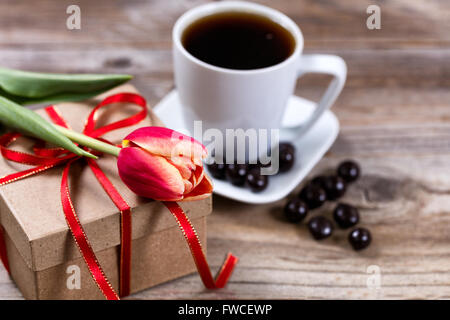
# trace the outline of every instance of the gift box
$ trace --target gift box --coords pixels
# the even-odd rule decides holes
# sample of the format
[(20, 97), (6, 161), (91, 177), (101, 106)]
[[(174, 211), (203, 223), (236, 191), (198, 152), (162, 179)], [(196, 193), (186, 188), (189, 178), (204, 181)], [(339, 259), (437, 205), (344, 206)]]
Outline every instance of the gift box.
[[(84, 260), (71, 234), (64, 216), (60, 195), (62, 167), (58, 166), (46, 171), (0, 187), (0, 222), (11, 276), (26, 299), (103, 299), (103, 295), (94, 281)], [(116, 159), (111, 156), (101, 156), (97, 163), (131, 208), (132, 224), (130, 292), (135, 292), (194, 272), (196, 267), (188, 246), (177, 222), (162, 203), (138, 197), (123, 184), (117, 174)], [(83, 158), (72, 164), (69, 175), (69, 188), (74, 208), (99, 263), (113, 288), (119, 292), (121, 236), (121, 219), (119, 211), (103, 189)], [(90, 100), (77, 103), (63, 103), (56, 105), (57, 110), (74, 130), (81, 132), (87, 117), (95, 105), (111, 94), (122, 92), (137, 92), (131, 85), (123, 85)], [(206, 249), (206, 218), (212, 211), (211, 197), (203, 200), (179, 203), (190, 219), (202, 244)], [(136, 107), (131, 103), (121, 103), (112, 106), (102, 113), (98, 121), (100, 125), (126, 118), (136, 112)], [(137, 124), (109, 132), (102, 137), (117, 144), (130, 132), (138, 127), (162, 124), (150, 110), (147, 118)], [(0, 177), (31, 167), (0, 158)], [(14, 144), (14, 150), (29, 151), (33, 146), (33, 140), (20, 138)], [(49, 118), (44, 110), (36, 110), (40, 115)]]

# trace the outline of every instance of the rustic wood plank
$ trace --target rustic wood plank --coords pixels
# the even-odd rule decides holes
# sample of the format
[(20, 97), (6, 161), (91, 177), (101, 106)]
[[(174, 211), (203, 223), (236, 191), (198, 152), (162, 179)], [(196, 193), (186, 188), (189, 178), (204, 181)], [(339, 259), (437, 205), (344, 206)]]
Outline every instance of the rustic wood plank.
[(23, 299), (22, 295), (16, 286), (12, 281), (9, 276), (7, 272), (3, 267), (4, 266), (0, 264), (0, 299), (5, 300), (12, 300)]
[[(145, 94), (148, 87), (153, 94), (151, 87), (160, 86), (166, 88), (173, 84), (173, 75), (172, 56), (170, 50), (130, 49), (104, 50), (97, 48), (68, 50), (40, 49), (5, 49), (0, 51), (1, 66), (37, 71), (80, 73), (128, 73), (134, 75), (136, 83)], [(367, 87), (412, 87), (416, 88), (443, 87), (450, 87), (450, 48), (437, 48), (435, 49), (385, 49), (373, 50), (363, 49), (353, 50), (341, 49), (319, 50), (307, 50), (308, 53), (320, 53), (337, 54), (345, 59), (348, 66), (347, 89), (357, 88), (362, 90)], [(324, 85), (329, 82), (329, 77), (316, 75), (304, 77), (300, 81), (301, 85), (314, 87)]]
[[(82, 11), (82, 30), (68, 31), (65, 26), (67, 16), (66, 7), (73, 3), (67, 0), (63, 1), (41, 0), (37, 10), (25, 0), (7, 0), (0, 3), (0, 45), (25, 46), (43, 44), (50, 44), (64, 48), (70, 45), (104, 46), (115, 47), (120, 45), (149, 46), (153, 48), (170, 48), (170, 34), (173, 23), (183, 12), (192, 7), (209, 1), (205, 0), (162, 1), (128, 0), (99, 0), (95, 1), (81, 0), (77, 2)], [(310, 0), (299, 1), (281, 0), (274, 1), (260, 0), (259, 2), (276, 8), (292, 17), (301, 27), (305, 35), (307, 48), (384, 48), (404, 46), (409, 47), (449, 46), (450, 36), (447, 31), (450, 27), (450, 5), (448, 1), (436, 0), (420, 1), (398, 0), (385, 1), (377, 0), (360, 0), (344, 1), (324, 0), (320, 1)], [(366, 9), (371, 4), (378, 4), (382, 11), (382, 29), (374, 31), (368, 30), (365, 25), (367, 16)]]

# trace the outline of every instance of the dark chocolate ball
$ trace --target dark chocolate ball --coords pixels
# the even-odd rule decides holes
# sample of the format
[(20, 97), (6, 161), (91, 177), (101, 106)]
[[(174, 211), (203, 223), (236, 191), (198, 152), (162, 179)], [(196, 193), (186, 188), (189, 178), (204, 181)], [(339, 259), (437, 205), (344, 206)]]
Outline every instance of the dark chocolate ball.
[(215, 178), (220, 179), (224, 179), (226, 178), (225, 173), (226, 169), (226, 165), (225, 164), (221, 164), (213, 163), (212, 164), (208, 164), (207, 167), (209, 171), (210, 174)]
[(325, 179), (324, 184), (324, 188), (328, 200), (335, 200), (341, 197), (345, 194), (346, 190), (346, 183), (341, 177), (335, 176), (330, 176)]
[(343, 179), (348, 183), (356, 181), (359, 178), (360, 174), (360, 169), (359, 165), (355, 162), (350, 160), (348, 160), (341, 163), (340, 163), (337, 169), (337, 175), (341, 177)]
[(333, 215), (333, 217), (335, 221), (339, 227), (345, 229), (356, 225), (359, 221), (359, 214), (358, 209), (350, 205), (343, 203), (339, 203), (334, 210)]
[(306, 216), (308, 212), (308, 208), (305, 202), (299, 199), (293, 199), (289, 201), (288, 201), (284, 208), (284, 213), (288, 221), (295, 223), (298, 222), (302, 221)]
[(372, 240), (371, 234), (370, 231), (364, 228), (357, 228), (353, 230), (352, 230), (349, 235), (349, 241), (354, 250), (358, 251), (367, 248), (370, 244)]
[(320, 175), (315, 177), (310, 181), (310, 184), (320, 186), (318, 187), (324, 188), (325, 182), (328, 176)]
[(290, 143), (280, 143), (279, 146), (279, 171), (282, 172), (286, 172), (290, 170), (293, 166), (295, 161), (295, 146)]
[(247, 183), (254, 192), (259, 192), (267, 188), (268, 184), (268, 176), (266, 175), (262, 175), (261, 172), (261, 168), (257, 167), (254, 167), (249, 170), (246, 178), (247, 182)]
[(311, 210), (315, 209), (323, 205), (325, 202), (327, 198), (326, 193), (322, 188), (316, 185), (311, 184), (307, 184), (302, 190), (299, 195), (299, 198), (303, 200), (308, 206)]
[(241, 186), (245, 184), (246, 178), (248, 171), (248, 165), (244, 164), (227, 164), (226, 167), (226, 175), (232, 184), (237, 186)]
[(332, 222), (328, 219), (322, 216), (316, 216), (318, 217), (311, 218), (308, 223), (308, 228), (314, 239), (319, 240), (324, 239), (330, 236), (333, 232), (333, 226)]

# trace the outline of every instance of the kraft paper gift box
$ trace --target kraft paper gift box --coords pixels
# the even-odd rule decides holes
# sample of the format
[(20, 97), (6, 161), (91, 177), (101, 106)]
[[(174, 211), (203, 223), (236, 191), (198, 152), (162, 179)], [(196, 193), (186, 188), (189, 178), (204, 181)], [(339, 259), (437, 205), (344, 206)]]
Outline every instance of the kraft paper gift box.
[[(64, 215), (60, 197), (62, 166), (26, 178), (0, 187), (0, 222), (3, 228), (11, 276), (26, 299), (105, 299), (95, 284), (68, 228)], [(188, 246), (175, 220), (165, 206), (159, 202), (137, 197), (121, 182), (117, 172), (116, 159), (111, 156), (103, 156), (97, 162), (132, 209), (132, 230), (131, 293), (195, 272), (196, 268)], [(114, 289), (118, 292), (119, 280), (120, 233), (120, 213), (103, 189), (83, 160), (78, 160), (72, 167), (69, 178), (71, 196), (77, 213), (100, 264)], [(86, 119), (93, 107), (108, 95), (121, 92), (137, 92), (131, 85), (124, 85), (91, 100), (78, 103), (63, 103), (56, 105), (60, 113), (74, 130), (81, 132)], [(211, 197), (204, 200), (180, 203), (196, 230), (202, 244), (206, 249), (206, 217), (212, 210)], [(107, 109), (99, 119), (100, 125), (110, 123), (136, 113), (136, 107), (131, 104), (121, 103)], [(150, 109), (148, 118), (136, 125), (107, 133), (104, 137), (110, 141), (117, 143), (130, 132), (139, 127), (153, 125), (163, 125)], [(0, 159), (0, 177), (31, 167)], [(30, 151), (32, 140), (21, 138), (11, 148)], [(37, 112), (46, 117), (44, 109)]]

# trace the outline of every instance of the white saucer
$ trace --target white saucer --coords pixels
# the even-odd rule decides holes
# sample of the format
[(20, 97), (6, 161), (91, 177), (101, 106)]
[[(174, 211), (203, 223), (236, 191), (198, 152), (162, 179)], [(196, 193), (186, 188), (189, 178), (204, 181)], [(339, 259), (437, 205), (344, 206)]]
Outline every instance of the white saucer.
[[(280, 135), (282, 141), (289, 141), (295, 145), (296, 149), (296, 161), (293, 168), (288, 172), (270, 176), (268, 187), (264, 191), (257, 193), (252, 192), (248, 187), (238, 187), (231, 184), (230, 182), (213, 178), (214, 186), (214, 192), (228, 198), (247, 203), (260, 204), (274, 202), (283, 198), (289, 194), (305, 177), (318, 162), (335, 141), (339, 131), (339, 122), (335, 115), (330, 111), (326, 111), (323, 115), (309, 131), (300, 139), (293, 141), (293, 130), (289, 129), (299, 124), (311, 114), (316, 107), (316, 103), (293, 95), (289, 100), (286, 112), (283, 121), (283, 128)], [(189, 135), (182, 118), (181, 105), (176, 90), (173, 90), (166, 96), (154, 107), (154, 111), (167, 127)]]

